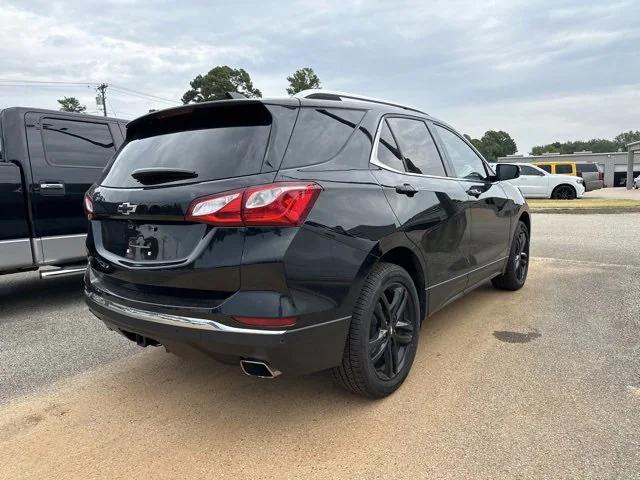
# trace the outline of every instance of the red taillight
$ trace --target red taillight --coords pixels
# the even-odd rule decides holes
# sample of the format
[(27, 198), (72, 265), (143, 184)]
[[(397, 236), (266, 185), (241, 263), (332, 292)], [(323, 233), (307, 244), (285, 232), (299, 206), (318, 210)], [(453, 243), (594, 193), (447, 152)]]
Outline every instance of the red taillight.
[(192, 201), (187, 212), (186, 220), (224, 226), (297, 226), (303, 223), (319, 194), (322, 187), (314, 183), (283, 182), (258, 186), (199, 198)]
[(235, 316), (234, 319), (241, 323), (247, 325), (265, 327), (288, 327), (296, 325), (297, 317), (280, 317), (276, 318), (256, 317), (245, 317)]
[(84, 212), (87, 217), (87, 219), (91, 220), (94, 216), (94, 206), (92, 197), (87, 192), (84, 197), (83, 204), (83, 206)]
[(286, 183), (281, 183), (264, 186), (252, 187), (245, 191), (243, 202), (242, 217), (245, 225), (299, 225), (303, 223), (308, 213), (320, 192), (320, 186), (313, 183), (302, 184)]
[(190, 221), (203, 222), (217, 225), (234, 226), (242, 226), (241, 212), (243, 191), (234, 191), (221, 194), (198, 198), (191, 203), (187, 212), (186, 220)]

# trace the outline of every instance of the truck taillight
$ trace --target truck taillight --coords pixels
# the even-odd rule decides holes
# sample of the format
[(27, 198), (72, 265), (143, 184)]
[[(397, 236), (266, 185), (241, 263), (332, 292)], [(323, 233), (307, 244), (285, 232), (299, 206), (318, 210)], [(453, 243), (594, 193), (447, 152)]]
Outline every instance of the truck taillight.
[(83, 204), (84, 212), (88, 219), (90, 220), (94, 218), (94, 207), (93, 200), (90, 194), (86, 193), (84, 197)]
[(227, 192), (195, 199), (189, 206), (185, 220), (223, 226), (298, 226), (303, 223), (321, 191), (321, 186), (311, 182), (280, 182)]

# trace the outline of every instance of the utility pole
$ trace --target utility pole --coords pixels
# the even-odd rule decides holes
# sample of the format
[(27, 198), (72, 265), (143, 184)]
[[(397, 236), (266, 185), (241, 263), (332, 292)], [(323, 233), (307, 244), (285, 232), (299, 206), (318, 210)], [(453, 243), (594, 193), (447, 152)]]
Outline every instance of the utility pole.
[(96, 89), (100, 92), (101, 104), (102, 102), (103, 113), (105, 117), (107, 116), (106, 105), (106, 90), (108, 86), (106, 83), (101, 83)]

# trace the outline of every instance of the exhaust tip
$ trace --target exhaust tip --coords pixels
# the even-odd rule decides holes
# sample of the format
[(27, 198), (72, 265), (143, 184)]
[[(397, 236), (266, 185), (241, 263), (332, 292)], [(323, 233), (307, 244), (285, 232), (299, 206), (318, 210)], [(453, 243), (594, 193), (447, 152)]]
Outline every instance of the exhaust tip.
[(277, 370), (272, 368), (264, 362), (251, 360), (240, 360), (240, 364), (241, 368), (246, 375), (254, 377), (271, 379), (278, 376), (282, 373)]

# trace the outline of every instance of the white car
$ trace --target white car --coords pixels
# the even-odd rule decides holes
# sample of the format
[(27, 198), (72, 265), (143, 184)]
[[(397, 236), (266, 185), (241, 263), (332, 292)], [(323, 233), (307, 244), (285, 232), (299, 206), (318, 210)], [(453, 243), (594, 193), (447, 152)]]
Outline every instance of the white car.
[[(520, 166), (521, 173), (519, 177), (508, 181), (518, 187), (522, 194), (526, 198), (539, 198), (570, 199), (581, 198), (585, 191), (584, 183), (582, 178), (576, 176), (557, 174), (551, 174), (534, 165), (526, 163), (511, 163)], [(491, 164), (494, 169), (496, 164)]]
[(634, 179), (633, 184), (633, 188), (635, 189), (639, 189), (640, 187), (640, 175), (639, 175)]

